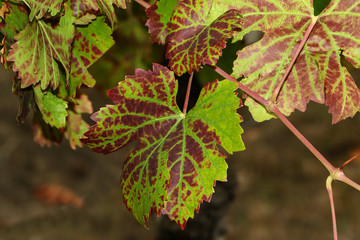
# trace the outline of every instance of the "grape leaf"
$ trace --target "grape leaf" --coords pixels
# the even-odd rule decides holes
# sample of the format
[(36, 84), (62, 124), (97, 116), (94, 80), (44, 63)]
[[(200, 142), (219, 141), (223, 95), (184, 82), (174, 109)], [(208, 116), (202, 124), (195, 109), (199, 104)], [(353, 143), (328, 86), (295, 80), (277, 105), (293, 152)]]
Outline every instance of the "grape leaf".
[(3, 2), (0, 12), (0, 16), (3, 21), (0, 24), (0, 31), (4, 36), (4, 40), (2, 52), (3, 56), (1, 61), (4, 63), (5, 67), (10, 68), (10, 65), (7, 64), (6, 58), (11, 45), (15, 43), (15, 38), (14, 40), (15, 35), (24, 29), (28, 23), (28, 14), (24, 6), (16, 4), (12, 4), (9, 2)]
[(26, 4), (31, 10), (29, 17), (29, 21), (33, 21), (34, 17), (38, 19), (40, 19), (48, 12), (50, 12), (51, 16), (55, 16), (61, 9), (61, 5), (63, 0), (23, 0)]
[(70, 110), (69, 109), (68, 113), (66, 129), (65, 136), (68, 140), (69, 138), (70, 147), (74, 150), (78, 147), (82, 147), (82, 144), (80, 140), (80, 136), (81, 138), (85, 132), (89, 130), (89, 126), (90, 125), (85, 122), (80, 114)]
[(19, 33), (15, 38), (17, 42), (13, 44), (8, 56), (8, 61), (14, 61), (13, 67), (13, 71), (19, 73), (18, 77), (21, 78), (21, 87), (24, 88), (37, 83), (41, 81), (41, 88), (46, 89), (49, 85), (54, 89), (58, 88), (61, 69), (59, 65), (60, 63), (65, 71), (67, 79), (69, 78), (70, 70), (70, 63), (71, 45), (74, 35), (74, 27), (72, 24), (75, 19), (72, 15), (70, 11), (66, 11), (66, 14), (61, 18), (58, 26), (53, 27), (41, 20), (29, 23), (24, 30)]
[(66, 110), (68, 106), (66, 101), (63, 100), (55, 96), (53, 93), (49, 92), (43, 92), (40, 88), (40, 86), (35, 86), (34, 88), (35, 100), (39, 109), (42, 114), (43, 120), (48, 124), (53, 127), (55, 127), (59, 129), (63, 129), (65, 128), (67, 112)]
[[(222, 49), (226, 47), (226, 40), (232, 36), (234, 30), (240, 29), (241, 25), (241, 19), (239, 11), (235, 9), (230, 9), (232, 5), (220, 3), (216, 1), (202, 0), (181, 0), (173, 12), (171, 8), (174, 6), (174, 2), (169, 3), (169, 9), (165, 9), (163, 1), (156, 3), (148, 11), (149, 20), (147, 22), (153, 41), (163, 43), (166, 34), (166, 41), (168, 44), (166, 56), (169, 60), (169, 65), (174, 72), (178, 75), (188, 72), (190, 73), (194, 70), (198, 70), (201, 64), (215, 65), (222, 53)], [(171, 13), (172, 17), (168, 20)]]
[(77, 27), (75, 31), (74, 43), (73, 43), (71, 63), (71, 78), (69, 83), (70, 87), (70, 94), (73, 98), (76, 94), (76, 89), (80, 87), (83, 83), (84, 84), (90, 87), (94, 86), (95, 80), (87, 70), (88, 66), (89, 67), (101, 57), (114, 43), (114, 42), (111, 36), (112, 32), (110, 28), (104, 21), (104, 17), (99, 17), (92, 22), (85, 28)]
[(198, 211), (200, 203), (205, 200), (209, 201), (213, 192), (213, 186), (216, 180), (225, 181), (227, 166), (225, 160), (226, 155), (218, 149), (217, 144), (222, 145), (229, 153), (245, 149), (241, 137), (242, 130), (239, 124), (242, 118), (235, 112), (241, 105), (241, 101), (233, 91), (237, 88), (237, 84), (229, 81), (215, 82), (205, 86), (201, 93), (196, 106), (186, 115), (181, 112), (176, 103), (177, 84), (173, 72), (158, 64), (153, 64), (153, 71), (136, 70), (135, 76), (128, 76), (117, 88), (111, 89), (108, 93), (115, 105), (106, 106), (92, 116), (96, 122), (85, 135), (82, 142), (90, 147), (94, 152), (111, 153), (134, 141), (140, 142), (137, 149), (132, 152), (124, 164), (124, 169), (121, 184), (126, 205), (133, 213), (135, 217), (140, 223), (145, 224), (152, 209), (157, 214), (168, 214), (170, 219), (175, 220), (183, 229), (188, 218), (193, 217), (194, 211)]
[(96, 0), (70, 0), (70, 5), (73, 13), (74, 14), (72, 15), (78, 19), (85, 15), (85, 14), (90, 12), (92, 10), (98, 10), (98, 5)]
[(163, 45), (166, 43), (166, 39), (168, 32), (167, 24), (169, 23), (174, 11), (176, 6), (178, 2), (177, 0), (161, 0), (152, 4), (147, 10), (146, 8), (146, 13), (148, 17), (146, 24), (149, 28), (149, 30), (150, 36), (153, 41)]
[(115, 4), (115, 5), (124, 9), (126, 8), (126, 1), (124, 0), (98, 0), (98, 4), (99, 6), (108, 18), (111, 24), (112, 28), (113, 29), (114, 29), (116, 16), (115, 13), (113, 5)]
[[(244, 19), (243, 30), (235, 39), (240, 39), (250, 31), (259, 30), (265, 33), (262, 39), (254, 44), (238, 51), (238, 57), (234, 64), (233, 75), (237, 77), (245, 76), (243, 83), (266, 99), (270, 99), (280, 81), (311, 21), (317, 21), (310, 35), (291, 72), (278, 95), (277, 105), (283, 114), (289, 115), (296, 109), (304, 112), (307, 104), (310, 100), (320, 103), (324, 103), (329, 107), (329, 111), (332, 115), (332, 124), (346, 118), (354, 116), (360, 108), (360, 91), (353, 79), (345, 68), (341, 64), (341, 54), (356, 67), (360, 67), (360, 60), (358, 52), (360, 45), (360, 34), (358, 30), (360, 26), (360, 2), (355, 0), (344, 1), (333, 0), (316, 18), (313, 13), (312, 1), (294, 0), (283, 1), (277, 0), (246, 0), (241, 2), (236, 6), (243, 14)], [(256, 106), (256, 103), (248, 105)], [(253, 111), (252, 106), (249, 111)]]
[(89, 113), (89, 114), (93, 113), (93, 110), (91, 102), (85, 94), (81, 94), (77, 100), (76, 98), (76, 104), (74, 105), (73, 110), (68, 110), (67, 122), (66, 127), (65, 138), (69, 139), (70, 147), (75, 150), (77, 146), (78, 147), (82, 147), (83, 144), (81, 143), (80, 139), (86, 131), (88, 131), (90, 126), (86, 123), (82, 117), (82, 113)]

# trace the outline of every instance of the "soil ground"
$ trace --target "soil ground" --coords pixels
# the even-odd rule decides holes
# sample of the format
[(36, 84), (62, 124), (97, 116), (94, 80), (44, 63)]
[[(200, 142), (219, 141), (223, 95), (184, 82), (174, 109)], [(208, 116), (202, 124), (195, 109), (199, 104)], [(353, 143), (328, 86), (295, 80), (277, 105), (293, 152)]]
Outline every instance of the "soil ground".
[[(126, 156), (126, 152), (118, 152), (105, 156), (91, 152), (87, 147), (73, 151), (65, 140), (60, 146), (41, 147), (34, 142), (29, 121), (22, 125), (18, 125), (15, 120), (18, 104), (17, 97), (11, 94), (11, 73), (1, 69), (0, 76), (0, 240), (91, 240), (95, 239), (120, 240), (155, 239), (159, 217), (152, 216), (147, 229), (139, 225), (123, 203), (119, 184), (123, 160)], [(235, 173), (236, 185), (235, 199), (231, 204), (225, 220), (227, 232), (224, 238), (229, 240), (238, 239), (256, 240), (287, 239), (296, 240), (300, 239), (315, 240), (332, 239), (332, 231), (330, 209), (325, 183), (328, 172), (279, 120), (272, 120), (259, 124), (255, 123), (244, 114), (245, 121), (242, 125), (245, 130), (243, 137), (247, 150), (233, 155), (226, 160)], [(352, 156), (360, 151), (360, 114), (336, 125), (331, 125), (331, 118), (326, 107), (311, 103), (306, 113), (296, 112), (289, 118), (294, 124), (335, 166), (339, 166)], [(360, 193), (340, 182), (335, 182), (334, 187), (338, 226), (339, 240), (357, 240), (360, 235)], [(84, 202), (82, 209), (75, 206), (47, 204), (36, 198), (35, 190), (44, 184), (57, 184), (69, 189)], [(354, 180), (360, 182), (360, 160), (353, 162), (345, 168), (346, 174)], [(98, 95), (94, 101), (94, 110), (111, 101)]]

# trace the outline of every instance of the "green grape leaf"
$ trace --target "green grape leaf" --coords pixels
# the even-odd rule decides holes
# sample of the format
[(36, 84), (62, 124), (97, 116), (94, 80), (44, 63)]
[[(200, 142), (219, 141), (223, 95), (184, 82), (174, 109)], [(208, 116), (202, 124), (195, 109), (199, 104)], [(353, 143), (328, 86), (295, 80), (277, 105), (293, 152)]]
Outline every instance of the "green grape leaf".
[(64, 0), (23, 0), (28, 6), (31, 10), (29, 17), (30, 22), (31, 20), (32, 22), (34, 18), (39, 19), (40, 19), (49, 11), (51, 16), (55, 16), (61, 9), (61, 5), (63, 1)]
[(7, 62), (7, 58), (8, 52), (11, 46), (11, 45), (15, 43), (15, 38), (14, 40), (15, 35), (24, 29), (28, 23), (28, 13), (23, 5), (13, 4), (9, 2), (2, 2), (0, 13), (1, 11), (0, 17), (2, 20), (0, 23), (0, 34), (4, 35), (3, 46), (2, 52), (3, 56), (1, 61), (4, 63), (5, 67), (10, 68), (10, 66)]
[(126, 1), (124, 0), (98, 0), (98, 4), (101, 9), (105, 14), (108, 18), (111, 24), (112, 28), (113, 29), (114, 29), (116, 17), (113, 5), (115, 4), (118, 7), (120, 7), (124, 9), (126, 8)]
[(194, 70), (198, 71), (201, 64), (215, 65), (218, 59), (222, 54), (222, 49), (226, 47), (226, 40), (232, 37), (234, 30), (239, 30), (241, 26), (241, 19), (240, 12), (234, 9), (232, 5), (216, 1), (202, 0), (188, 0), (180, 1), (175, 8), (176, 1), (167, 2), (163, 0), (152, 5), (147, 11), (149, 18), (146, 24), (149, 28), (152, 40), (159, 43), (168, 43), (166, 56), (169, 60), (169, 65), (176, 74), (181, 75), (186, 72), (190, 73)]
[(111, 28), (104, 22), (104, 17), (99, 17), (92, 21), (86, 28), (81, 27), (77, 27), (75, 31), (74, 43), (73, 43), (71, 63), (71, 75), (69, 84), (70, 86), (70, 94), (73, 98), (76, 94), (76, 89), (80, 87), (83, 83), (84, 84), (90, 87), (94, 86), (95, 80), (87, 70), (88, 66), (89, 67), (101, 57), (114, 43), (114, 42), (111, 36), (112, 32)]
[(74, 36), (74, 27), (72, 24), (75, 19), (69, 11), (61, 18), (58, 26), (54, 27), (41, 20), (29, 23), (24, 30), (19, 33), (15, 38), (17, 41), (10, 50), (7, 60), (14, 62), (13, 67), (13, 71), (18, 73), (18, 77), (21, 78), (21, 87), (24, 88), (37, 83), (40, 82), (42, 89), (46, 89), (49, 85), (54, 89), (58, 87), (60, 79), (60, 73), (64, 69), (68, 80), (70, 73), (71, 44)]
[(40, 111), (42, 115), (43, 120), (52, 127), (55, 127), (59, 129), (63, 129), (65, 128), (67, 113), (66, 109), (68, 108), (67, 102), (59, 98), (52, 93), (50, 92), (43, 92), (40, 87), (41, 86), (36, 86), (32, 89), (34, 89), (35, 100)]
[(153, 71), (146, 71), (137, 69), (134, 76), (127, 76), (124, 81), (120, 82), (118, 87), (110, 90), (108, 94), (115, 105), (109, 105), (101, 109), (92, 116), (96, 122), (85, 135), (81, 141), (96, 152), (108, 153), (113, 152), (134, 141), (138, 141), (139, 145), (129, 156), (125, 163), (121, 183), (125, 204), (133, 213), (135, 217), (140, 223), (145, 224), (152, 210), (157, 214), (166, 214), (184, 228), (188, 218), (194, 216), (194, 211), (198, 211), (201, 202), (210, 200), (212, 194), (215, 181), (225, 181), (227, 166), (225, 161), (226, 155), (218, 149), (217, 143), (230, 153), (245, 149), (241, 137), (242, 130), (240, 126), (241, 118), (236, 112), (237, 108), (241, 107), (241, 102), (234, 92), (237, 87), (236, 83), (225, 80), (221, 82), (215, 81), (205, 86), (202, 91), (195, 107), (185, 115), (181, 112), (176, 103), (177, 84), (173, 72), (158, 64), (153, 64)]
[(94, 19), (96, 19), (97, 16), (95, 14), (85, 13), (84, 15), (77, 19), (76, 19), (74, 23), (77, 25), (87, 25), (91, 23)]
[[(360, 91), (352, 77), (341, 63), (341, 54), (348, 61), (356, 67), (360, 66), (359, 48), (360, 44), (360, 34), (358, 30), (360, 26), (360, 2), (355, 0), (342, 1), (334, 0), (315, 18), (311, 0), (290, 0), (286, 1), (276, 0), (245, 0), (239, 2), (237, 7), (243, 14), (244, 19), (243, 30), (235, 39), (240, 39), (251, 31), (263, 31), (264, 35), (262, 39), (254, 44), (246, 47), (237, 53), (238, 57), (234, 63), (233, 74), (234, 78), (245, 77), (241, 82), (266, 99), (270, 99), (281, 80), (281, 79), (308, 27), (312, 21), (317, 21), (290, 74), (281, 88), (276, 103), (282, 113), (289, 116), (296, 109), (304, 112), (309, 100), (328, 105), (332, 118), (332, 123), (336, 123), (345, 118), (354, 116), (360, 108)], [(251, 105), (256, 107), (256, 103)]]
[(91, 114), (93, 111), (92, 104), (87, 95), (83, 94), (81, 94), (76, 100), (75, 98), (75, 103), (72, 110), (67, 110), (68, 114), (67, 119), (65, 134), (64, 134), (67, 139), (69, 139), (70, 147), (75, 150), (77, 146), (78, 147), (82, 147), (83, 145), (80, 140), (80, 137), (83, 137), (84, 133), (89, 130), (90, 125), (83, 120), (82, 114), (85, 113)]

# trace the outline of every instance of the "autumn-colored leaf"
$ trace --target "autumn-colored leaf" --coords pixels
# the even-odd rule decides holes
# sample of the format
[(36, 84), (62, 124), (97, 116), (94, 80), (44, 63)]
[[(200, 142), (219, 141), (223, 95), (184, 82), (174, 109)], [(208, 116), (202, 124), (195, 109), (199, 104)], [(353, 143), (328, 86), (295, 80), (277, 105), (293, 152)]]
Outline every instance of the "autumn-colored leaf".
[[(317, 21), (290, 74), (280, 90), (276, 103), (279, 108), (285, 115), (290, 115), (296, 108), (304, 112), (307, 104), (310, 100), (320, 103), (324, 103), (329, 107), (329, 111), (332, 115), (332, 122), (335, 123), (348, 117), (352, 117), (360, 108), (360, 91), (353, 79), (341, 63), (341, 55), (356, 67), (360, 66), (359, 50), (360, 26), (360, 2), (355, 0), (342, 1), (338, 0), (333, 0), (316, 18), (313, 12), (312, 1), (292, 0), (285, 1), (275, 0), (246, 0), (238, 2), (237, 8), (243, 13), (244, 20), (243, 30), (235, 39), (241, 39), (246, 33), (256, 30), (265, 32), (263, 38), (258, 42), (239, 51), (237, 60), (235, 61), (233, 74), (236, 78), (244, 76), (242, 83), (266, 99), (270, 99), (278, 86), (284, 73), (310, 24)], [(256, 103), (250, 105), (259, 108)], [(250, 111), (254, 111), (251, 106)]]
[(104, 22), (104, 17), (99, 17), (93, 21), (85, 28), (77, 27), (75, 31), (74, 43), (73, 43), (71, 63), (71, 77), (69, 85), (70, 85), (70, 95), (74, 97), (76, 94), (76, 89), (80, 87), (83, 83), (84, 84), (91, 87), (95, 84), (95, 81), (87, 69), (89, 67), (101, 57), (114, 43), (114, 42), (111, 36), (112, 32), (110, 27)]
[(177, 0), (160, 0), (151, 5), (146, 11), (148, 18), (148, 19), (145, 25), (149, 27), (149, 31), (151, 39), (155, 42), (159, 43), (160, 44), (165, 44), (166, 42), (166, 38), (168, 33), (168, 29), (167, 24), (169, 23), (174, 11), (176, 6), (178, 2)]
[(110, 90), (108, 94), (115, 104), (102, 108), (91, 117), (98, 123), (90, 128), (82, 142), (88, 145), (93, 151), (105, 153), (113, 152), (134, 141), (139, 141), (138, 148), (132, 152), (124, 164), (124, 168), (121, 185), (126, 205), (133, 212), (136, 219), (143, 224), (147, 221), (151, 210), (158, 214), (166, 214), (184, 228), (188, 218), (194, 216), (194, 211), (198, 211), (201, 201), (209, 201), (213, 192), (213, 186), (216, 180), (225, 181), (227, 166), (225, 160), (226, 155), (218, 149), (217, 144), (221, 145), (230, 153), (244, 149), (241, 137), (242, 130), (239, 125), (241, 118), (235, 111), (241, 106), (241, 102), (234, 92), (238, 84), (225, 80), (221, 82), (216, 81), (204, 87), (195, 107), (185, 115), (181, 112), (176, 103), (177, 83), (172, 72), (160, 65), (154, 63), (152, 72), (137, 69), (134, 76), (127, 76), (125, 81), (120, 82), (118, 87)]
[(0, 23), (0, 32), (4, 37), (2, 45), (3, 45), (1, 61), (4, 63), (5, 67), (9, 68), (11, 67), (7, 62), (6, 58), (11, 45), (15, 43), (15, 38), (14, 40), (15, 35), (24, 29), (28, 23), (28, 14), (24, 6), (20, 4), (12, 4), (9, 2), (2, 2), (0, 13), (1, 20)]
[(55, 16), (60, 11), (63, 0), (23, 0), (25, 3), (31, 10), (29, 17), (30, 21), (33, 21), (34, 18), (39, 19), (40, 19), (48, 12), (49, 12), (51, 16)]
[(81, 143), (80, 139), (87, 130), (88, 132), (90, 125), (85, 122), (80, 114), (73, 111), (68, 111), (67, 122), (66, 130), (65, 135), (66, 138), (69, 139), (70, 147), (74, 150), (78, 147), (82, 147), (83, 144)]
[(153, 41), (160, 43), (164, 43), (165, 36), (168, 44), (166, 56), (169, 60), (169, 65), (174, 72), (178, 75), (188, 72), (190, 73), (194, 70), (198, 70), (202, 64), (215, 65), (222, 53), (222, 49), (226, 47), (226, 40), (231, 38), (234, 30), (239, 30), (241, 26), (241, 21), (240, 12), (235, 9), (231, 9), (232, 5), (210, 0), (188, 0), (180, 1), (173, 11), (176, 1), (167, 2), (163, 0), (152, 5), (147, 12), (149, 19), (147, 23)]
[(75, 19), (69, 10), (67, 13), (61, 18), (58, 26), (54, 27), (41, 20), (29, 23), (24, 30), (19, 33), (15, 38), (17, 41), (12, 47), (8, 56), (8, 61), (14, 61), (13, 68), (14, 72), (18, 72), (18, 77), (21, 78), (21, 87), (24, 88), (37, 83), (40, 82), (42, 89), (46, 89), (49, 85), (54, 89), (58, 87), (60, 80), (61, 71), (65, 71), (68, 80), (70, 73), (70, 67), (71, 45), (74, 35), (74, 27), (72, 24)]
[(90, 126), (84, 120), (82, 116), (83, 113), (87, 113), (89, 114), (93, 113), (92, 103), (91, 102), (85, 94), (81, 94), (76, 100), (76, 104), (74, 105), (73, 110), (68, 110), (67, 122), (66, 127), (65, 137), (69, 140), (71, 148), (75, 150), (77, 146), (78, 147), (82, 147), (83, 144), (81, 143), (80, 139), (86, 131), (88, 131)]
[(98, 8), (97, 0), (69, 0), (70, 2), (71, 9), (74, 17), (78, 19), (82, 17), (93, 10), (95, 11), (99, 9)]

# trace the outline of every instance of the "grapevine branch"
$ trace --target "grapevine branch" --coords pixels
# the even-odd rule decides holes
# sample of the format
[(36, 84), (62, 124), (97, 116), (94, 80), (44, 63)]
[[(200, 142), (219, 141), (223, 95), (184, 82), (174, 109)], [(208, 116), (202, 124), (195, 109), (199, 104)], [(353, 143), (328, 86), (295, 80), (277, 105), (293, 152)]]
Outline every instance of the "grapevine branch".
[(143, 0), (134, 0), (146, 9), (150, 7), (152, 5), (147, 2)]
[(338, 240), (337, 227), (336, 220), (335, 207), (334, 203), (332, 187), (331, 185), (333, 181), (333, 180), (332, 176), (328, 176), (327, 180), (326, 181), (326, 186), (328, 193), (330, 201), (331, 212), (332, 218), (333, 232), (334, 240)]
[(276, 115), (303, 144), (310, 150), (313, 154), (325, 167), (330, 173), (334, 180), (338, 180), (343, 182), (351, 186), (360, 191), (360, 185), (356, 183), (347, 177), (340, 168), (336, 168), (303, 136), (297, 129), (281, 112), (277, 107), (277, 106), (270, 101), (265, 99), (239, 82), (224, 71), (216, 65), (211, 67), (218, 73), (225, 78), (229, 80), (237, 83), (239, 88), (252, 98), (264, 106), (268, 109), (268, 111)]

